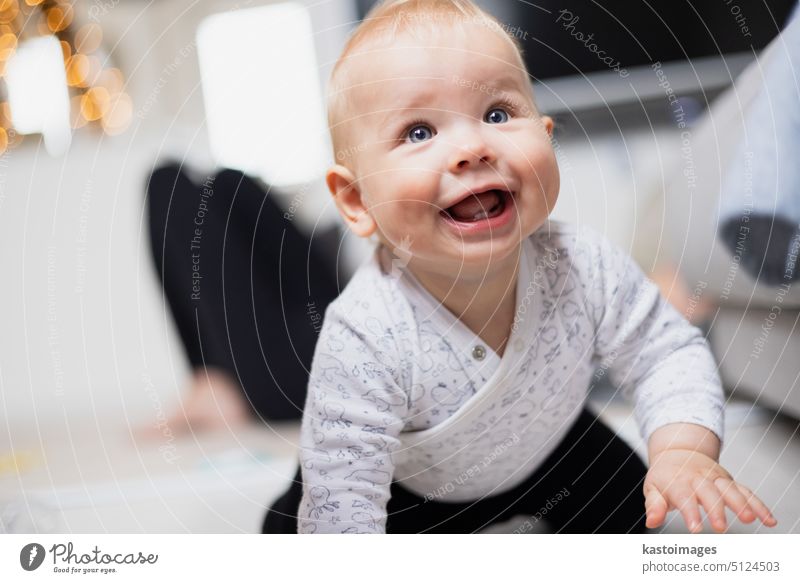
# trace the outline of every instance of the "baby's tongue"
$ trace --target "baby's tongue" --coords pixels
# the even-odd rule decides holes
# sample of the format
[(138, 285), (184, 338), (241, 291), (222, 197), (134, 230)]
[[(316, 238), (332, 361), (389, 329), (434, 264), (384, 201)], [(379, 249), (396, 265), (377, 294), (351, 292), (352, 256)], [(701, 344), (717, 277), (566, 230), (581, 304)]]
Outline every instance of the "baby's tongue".
[(461, 202), (453, 206), (448, 209), (449, 213), (455, 218), (459, 220), (473, 220), (476, 215), (483, 214), (488, 215), (493, 208), (500, 202), (500, 196), (495, 190), (471, 195)]

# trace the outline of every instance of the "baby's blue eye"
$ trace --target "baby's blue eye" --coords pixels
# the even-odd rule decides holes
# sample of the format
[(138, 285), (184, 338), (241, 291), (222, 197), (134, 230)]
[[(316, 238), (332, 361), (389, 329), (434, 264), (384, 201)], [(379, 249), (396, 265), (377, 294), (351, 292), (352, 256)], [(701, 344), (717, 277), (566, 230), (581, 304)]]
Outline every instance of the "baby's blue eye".
[(428, 126), (424, 125), (417, 125), (412, 128), (408, 131), (407, 136), (412, 143), (418, 143), (424, 141), (433, 137), (433, 132)]
[(509, 120), (509, 114), (503, 109), (499, 108), (495, 108), (487, 113), (486, 118), (487, 123), (503, 123)]

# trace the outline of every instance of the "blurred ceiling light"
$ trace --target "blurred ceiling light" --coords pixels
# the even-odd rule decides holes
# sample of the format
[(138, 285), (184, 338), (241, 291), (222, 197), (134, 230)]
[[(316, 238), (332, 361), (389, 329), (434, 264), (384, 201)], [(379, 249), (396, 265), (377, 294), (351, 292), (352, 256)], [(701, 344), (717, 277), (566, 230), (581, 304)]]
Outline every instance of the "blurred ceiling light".
[(91, 53), (98, 49), (102, 40), (102, 30), (98, 24), (90, 22), (82, 26), (75, 35), (75, 50), (84, 53)]
[(101, 121), (103, 128), (107, 134), (112, 135), (119, 134), (127, 128), (130, 122), (133, 111), (133, 104), (131, 99), (126, 93), (117, 93), (112, 99)]
[(11, 22), (16, 18), (19, 12), (19, 6), (17, 0), (0, 0), (0, 22), (6, 23)]
[(51, 8), (46, 12), (47, 18), (47, 25), (50, 30), (54, 32), (58, 32), (64, 30), (71, 24), (73, 16), (73, 11), (71, 5), (58, 5)]
[(79, 86), (84, 85), (89, 75), (90, 68), (89, 59), (86, 55), (80, 54), (76, 54), (69, 57), (66, 62), (66, 73), (68, 82), (70, 86)]
[[(103, 32), (98, 24), (91, 22), (83, 24), (75, 16), (72, 0), (0, 0), (0, 84), (11, 82), (5, 72), (23, 39), (30, 40), (34, 37), (57, 38), (61, 58), (61, 66), (56, 77), (47, 77), (57, 69), (50, 67), (37, 69), (35, 64), (29, 67), (28, 74), (17, 69), (17, 87), (0, 93), (16, 92), (26, 97), (17, 99), (13, 119), (8, 102), (0, 101), (0, 127), (5, 132), (0, 135), (0, 155), (21, 143), (26, 125), (30, 128), (33, 124), (27, 120), (43, 117), (49, 119), (60, 111), (62, 88), (65, 79), (69, 108), (68, 119), (70, 128), (86, 127), (90, 130), (101, 130), (108, 135), (122, 134), (129, 126), (133, 115), (130, 97), (125, 92), (125, 80), (120, 70), (109, 66), (112, 60), (103, 45)], [(69, 143), (69, 133), (52, 130), (44, 138), (49, 151), (58, 152)], [(22, 58), (23, 63), (36, 61), (29, 50)], [(12, 127), (19, 118), (23, 125), (22, 129)], [(38, 91), (38, 98), (32, 101), (27, 96)], [(43, 113), (36, 115), (35, 108), (43, 105)], [(31, 41), (30, 47), (40, 46)]]
[(5, 74), (11, 118), (15, 130), (21, 134), (43, 133), (46, 149), (52, 155), (59, 155), (66, 150), (70, 142), (69, 98), (65, 74), (62, 48), (58, 39), (54, 36), (32, 38), (20, 43), (9, 61)]
[(252, 173), (277, 186), (304, 183), (320, 175), (326, 166), (326, 133), (310, 17), (304, 6), (290, 2), (217, 14), (206, 18), (199, 27), (197, 37), (199, 63), (212, 153), (219, 164)]
[(9, 58), (13, 53), (16, 48), (17, 44), (17, 36), (11, 33), (7, 32), (0, 35), (0, 59), (5, 60)]

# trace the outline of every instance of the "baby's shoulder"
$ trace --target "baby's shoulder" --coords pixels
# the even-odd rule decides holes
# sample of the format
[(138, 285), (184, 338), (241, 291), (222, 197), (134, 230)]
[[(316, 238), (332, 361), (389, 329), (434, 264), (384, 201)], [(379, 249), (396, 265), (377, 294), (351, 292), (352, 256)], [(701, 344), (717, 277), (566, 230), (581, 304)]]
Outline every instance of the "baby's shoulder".
[(578, 225), (557, 220), (549, 219), (535, 232), (528, 239), (535, 249), (537, 254), (558, 263), (584, 263), (590, 266), (596, 264), (600, 255), (607, 254), (610, 242), (605, 236), (591, 227), (584, 225)]
[(373, 255), (360, 265), (338, 297), (327, 307), (325, 314), (325, 324), (329, 329), (346, 327), (358, 335), (365, 334), (372, 336), (397, 336), (410, 327), (408, 325), (413, 317), (413, 312), (408, 302), (391, 273), (386, 273), (382, 270), (377, 250)]
[(396, 285), (374, 263), (367, 261), (358, 268), (339, 296), (327, 308), (315, 351), (311, 377), (311, 385), (335, 379), (360, 379), (391, 378), (397, 386), (403, 386), (408, 376), (408, 365), (400, 348), (407, 345), (407, 337), (413, 326), (410, 320), (412, 316), (402, 295), (397, 293)]

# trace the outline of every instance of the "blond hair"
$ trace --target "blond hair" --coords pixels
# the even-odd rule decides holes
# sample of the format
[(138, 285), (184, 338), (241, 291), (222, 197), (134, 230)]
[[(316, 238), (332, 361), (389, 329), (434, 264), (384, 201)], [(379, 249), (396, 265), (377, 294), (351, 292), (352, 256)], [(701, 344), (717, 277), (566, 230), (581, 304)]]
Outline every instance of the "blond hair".
[(466, 24), (481, 24), (499, 32), (512, 44), (517, 60), (516, 65), (527, 81), (528, 72), (523, 59), (523, 50), (517, 38), (507, 32), (505, 26), (470, 0), (384, 0), (373, 7), (350, 36), (334, 67), (328, 84), (327, 103), (328, 124), (335, 158), (337, 162), (342, 158), (335, 153), (347, 151), (347, 146), (344, 142), (342, 122), (350, 118), (350, 101), (348, 95), (353, 86), (346, 67), (347, 60), (361, 48), (392, 42), (400, 33), (407, 33), (418, 39), (418, 33), (438, 30), (443, 23), (453, 26), (462, 27)]

